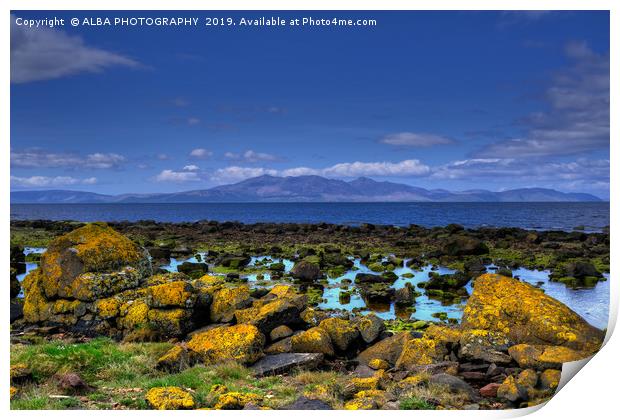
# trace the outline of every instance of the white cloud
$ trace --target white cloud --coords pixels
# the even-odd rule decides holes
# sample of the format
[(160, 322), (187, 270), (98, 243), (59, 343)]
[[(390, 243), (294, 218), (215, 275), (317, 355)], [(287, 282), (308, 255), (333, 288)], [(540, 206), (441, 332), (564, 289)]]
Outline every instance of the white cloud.
[(325, 176), (346, 177), (373, 176), (423, 176), (430, 173), (430, 167), (421, 163), (417, 158), (394, 163), (390, 162), (364, 162), (340, 163), (328, 168), (323, 169), (322, 172)]
[(233, 166), (226, 167), (217, 170), (210, 176), (211, 180), (218, 183), (233, 182), (244, 180), (244, 179), (256, 177), (264, 175), (280, 176), (280, 172), (276, 170), (263, 168), (256, 168)]
[(191, 126), (193, 125), (197, 125), (201, 123), (201, 121), (199, 118), (195, 117), (191, 117), (187, 118), (187, 124)]
[(11, 166), (21, 168), (77, 168), (100, 169), (115, 169), (120, 167), (126, 160), (124, 156), (114, 153), (95, 153), (84, 155), (80, 155), (72, 153), (60, 153), (50, 152), (40, 149), (28, 149), (20, 151), (11, 151)]
[(239, 153), (227, 152), (223, 155), (230, 160), (249, 163), (266, 162), (274, 162), (280, 159), (276, 156), (268, 153), (256, 152), (252, 150), (248, 150), (240, 154)]
[(41, 176), (21, 177), (15, 176), (10, 176), (11, 186), (24, 188), (43, 187), (55, 187), (77, 185), (92, 185), (97, 183), (97, 178), (93, 177), (81, 179), (68, 176), (57, 176), (55, 177)]
[(210, 151), (206, 149), (202, 148), (198, 148), (193, 150), (192, 150), (189, 155), (191, 158), (200, 159), (207, 159), (213, 155), (214, 154)]
[(314, 175), (336, 178), (346, 178), (370, 176), (411, 177), (424, 176), (430, 174), (431, 168), (415, 159), (398, 162), (363, 162), (341, 163), (325, 168), (296, 167), (280, 170), (257, 167), (249, 167), (231, 166), (217, 170), (212, 174), (211, 179), (216, 182), (232, 182), (263, 175), (282, 176), (291, 176)]
[(186, 171), (190, 171), (194, 172), (199, 170), (200, 168), (196, 165), (190, 164), (192, 165), (187, 165), (183, 167), (183, 170)]
[(573, 155), (598, 150), (608, 150), (610, 142), (609, 54), (599, 54), (593, 51), (584, 42), (574, 42), (566, 45), (565, 49), (566, 55), (575, 62), (570, 69), (557, 73), (544, 93), (544, 97), (549, 110), (530, 114), (520, 122), (527, 132), (519, 138), (500, 141), (487, 145), (475, 153), (473, 157), (492, 158), (526, 158)]
[(176, 171), (167, 169), (162, 171), (154, 178), (158, 182), (171, 182), (176, 183), (195, 182), (201, 180), (199, 176), (196, 172), (180, 171)]
[(438, 145), (452, 144), (455, 142), (451, 139), (443, 136), (426, 133), (401, 132), (399, 133), (389, 134), (380, 139), (380, 143), (396, 146), (423, 147), (428, 147)]
[(80, 73), (97, 73), (114, 66), (130, 67), (134, 68), (139, 66), (139, 63), (132, 59), (118, 54), (86, 45), (80, 37), (69, 35), (62, 31), (48, 28), (26, 28), (15, 23), (16, 16), (11, 15), (11, 42), (10, 51), (11, 83), (22, 83), (59, 78)]
[(443, 179), (457, 179), (470, 180), (475, 179), (492, 180), (498, 178), (507, 178), (514, 181), (526, 181), (534, 184), (538, 183), (579, 182), (584, 185), (588, 183), (609, 183), (610, 160), (606, 159), (582, 159), (564, 162), (532, 162), (526, 163), (521, 159), (472, 159), (456, 161), (433, 168), (432, 178)]

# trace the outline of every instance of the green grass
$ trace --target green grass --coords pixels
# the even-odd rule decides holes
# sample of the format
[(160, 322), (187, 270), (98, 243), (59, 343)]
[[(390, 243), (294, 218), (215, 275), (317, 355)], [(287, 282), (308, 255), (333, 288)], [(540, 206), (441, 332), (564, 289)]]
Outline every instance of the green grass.
[(425, 400), (415, 396), (413, 397), (408, 397), (401, 400), (400, 403), (399, 408), (403, 410), (434, 410), (436, 407)]

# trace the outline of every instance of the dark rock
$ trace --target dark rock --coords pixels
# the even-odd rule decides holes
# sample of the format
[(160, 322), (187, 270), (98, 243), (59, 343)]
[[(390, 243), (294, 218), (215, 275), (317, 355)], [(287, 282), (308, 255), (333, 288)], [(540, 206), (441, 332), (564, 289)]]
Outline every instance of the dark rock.
[(444, 244), (441, 251), (444, 255), (453, 256), (478, 255), (487, 254), (489, 250), (486, 244), (480, 240), (471, 236), (461, 235), (456, 235), (449, 238)]
[(320, 268), (317, 264), (307, 261), (303, 260), (295, 264), (295, 265), (291, 271), (291, 274), (293, 277), (302, 281), (314, 281), (320, 277)]
[(311, 399), (302, 396), (292, 403), (286, 406), (281, 407), (281, 409), (286, 410), (332, 410), (331, 406), (320, 400), (316, 399)]
[(21, 291), (21, 285), (18, 279), (17, 278), (17, 271), (13, 268), (11, 266), (10, 273), (10, 298), (12, 299), (18, 296)]
[(208, 265), (204, 263), (195, 263), (186, 261), (181, 264), (177, 266), (177, 270), (182, 273), (193, 276), (200, 275), (204, 274), (208, 272)]
[(385, 283), (389, 281), (384, 277), (382, 275), (378, 275), (369, 273), (360, 273), (356, 274), (355, 279), (356, 284), (371, 283)]
[(11, 300), (10, 303), (10, 322), (12, 323), (17, 320), (23, 317), (23, 301), (19, 300)]
[(57, 381), (59, 389), (66, 393), (71, 394), (80, 394), (92, 391), (94, 388), (86, 383), (78, 374), (74, 373), (64, 373), (56, 376)]

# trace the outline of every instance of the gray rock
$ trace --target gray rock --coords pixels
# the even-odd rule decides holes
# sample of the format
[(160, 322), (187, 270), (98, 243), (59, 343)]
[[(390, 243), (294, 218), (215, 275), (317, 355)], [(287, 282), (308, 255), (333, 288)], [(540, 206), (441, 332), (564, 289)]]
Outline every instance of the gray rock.
[(275, 375), (285, 373), (295, 368), (301, 367), (310, 369), (315, 368), (323, 361), (323, 354), (319, 353), (281, 353), (279, 354), (267, 355), (252, 366), (252, 369), (257, 376)]
[(444, 373), (440, 373), (432, 376), (429, 380), (429, 384), (440, 385), (444, 385), (449, 387), (450, 391), (455, 392), (462, 392), (470, 396), (470, 398), (475, 398), (476, 393), (472, 387), (463, 380), (457, 377)]

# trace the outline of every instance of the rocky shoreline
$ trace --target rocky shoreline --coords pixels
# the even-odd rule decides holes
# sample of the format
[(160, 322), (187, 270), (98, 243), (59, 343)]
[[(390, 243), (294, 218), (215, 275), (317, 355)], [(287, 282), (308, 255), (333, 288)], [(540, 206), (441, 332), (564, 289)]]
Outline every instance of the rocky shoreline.
[[(296, 409), (504, 409), (539, 404), (551, 397), (559, 381), (562, 363), (587, 357), (598, 350), (605, 335), (565, 305), (545, 294), (540, 288), (511, 277), (513, 268), (524, 267), (550, 270), (551, 280), (573, 288), (593, 287), (609, 269), (609, 233), (539, 232), (513, 228), (485, 228), (469, 230), (457, 225), (429, 229), (420, 227), (260, 224), (204, 222), (174, 224), (150, 222), (97, 224), (42, 221), (11, 221), (11, 273), (12, 337), (11, 400), (16, 409), (21, 399), (30, 401), (37, 390), (50, 387), (76, 398), (78, 406), (92, 407), (94, 388), (118, 390), (98, 378), (102, 372), (90, 377), (72, 362), (64, 365), (64, 376), (51, 375), (27, 357), (32, 346), (66, 343), (77, 346), (101, 345), (102, 337), (108, 337), (107, 347), (154, 346), (144, 377), (161, 384), (133, 392), (133, 404), (120, 404), (119, 408), (137, 408)], [(401, 320), (388, 322), (369, 311), (321, 311), (312, 292), (325, 287), (325, 279), (353, 268), (353, 257), (365, 263), (373, 272), (358, 272), (351, 287), (370, 307), (381, 302), (415, 309), (416, 298), (422, 295), (443, 301), (463, 301), (462, 320), (439, 316), (435, 321)], [(166, 386), (164, 378), (187, 378), (188, 371), (200, 376), (233, 364), (246, 373), (245, 386), (220, 380), (200, 392), (188, 386)], [(393, 289), (394, 271), (405, 265), (415, 270), (428, 264), (451, 267), (454, 273), (430, 276), (427, 282)], [(253, 255), (266, 255), (295, 263), (288, 271), (281, 262), (262, 262), (260, 267), (249, 265)], [(21, 298), (17, 275), (24, 272), (27, 257), (38, 264), (21, 283), (25, 297)], [(161, 269), (172, 258), (186, 259), (197, 255), (201, 258), (180, 264), (176, 273)], [(24, 256), (23, 246), (46, 247), (43, 255)], [(247, 273), (269, 274), (269, 280), (247, 283)], [(253, 385), (268, 382), (279, 385), (268, 390)], [(486, 272), (490, 263), (498, 267), (495, 273)]]

